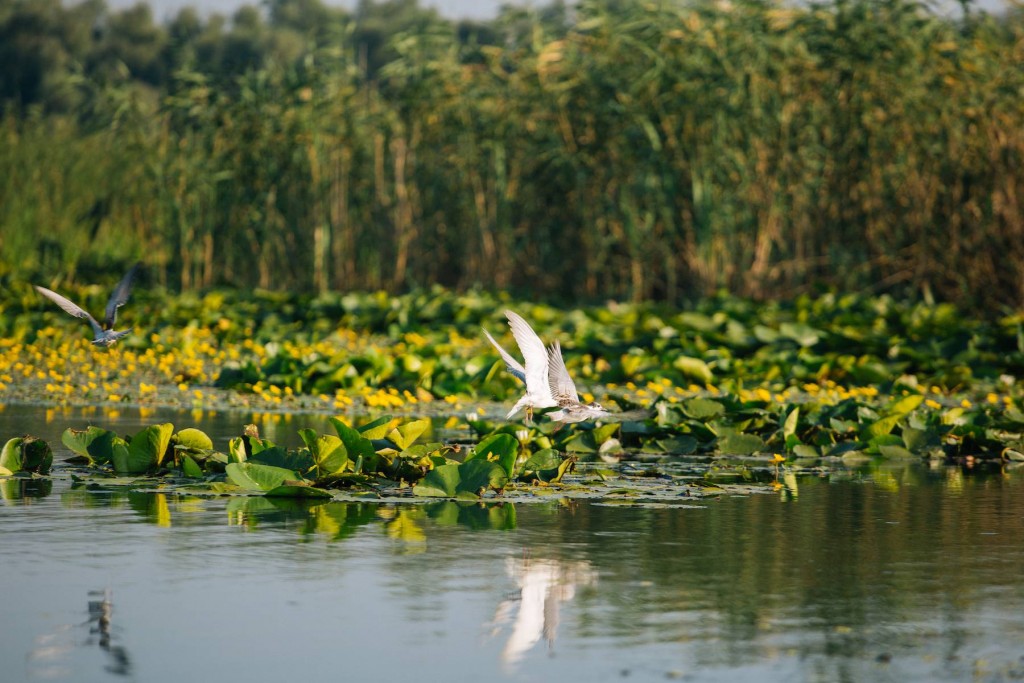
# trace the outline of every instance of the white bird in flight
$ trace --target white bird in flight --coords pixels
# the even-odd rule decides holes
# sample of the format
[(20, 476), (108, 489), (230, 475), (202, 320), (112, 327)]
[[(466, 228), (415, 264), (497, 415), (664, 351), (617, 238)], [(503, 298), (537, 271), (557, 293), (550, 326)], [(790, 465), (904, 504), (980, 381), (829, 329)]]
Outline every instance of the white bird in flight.
[(130, 333), (132, 328), (119, 331), (113, 329), (116, 319), (118, 308), (125, 304), (129, 296), (131, 283), (140, 263), (135, 263), (122, 278), (112, 292), (106, 306), (103, 325), (98, 322), (93, 316), (79, 306), (63, 296), (49, 289), (39, 286), (33, 286), (39, 293), (53, 301), (66, 312), (74, 317), (87, 320), (92, 328), (94, 335), (93, 344), (109, 347), (122, 337)]
[(506, 310), (505, 315), (508, 319), (511, 330), (524, 358), (525, 367), (499, 345), (485, 328), (484, 333), (499, 353), (506, 365), (508, 372), (525, 383), (526, 393), (507, 414), (506, 419), (510, 419), (521, 410), (525, 408), (528, 420), (532, 420), (533, 410), (558, 406), (552, 395), (549, 380), (549, 366), (548, 352), (540, 338), (523, 318), (511, 310)]
[(553, 421), (567, 423), (573, 423), (607, 416), (612, 414), (596, 402), (584, 403), (580, 401), (575, 385), (566, 368), (561, 352), (560, 344), (556, 339), (548, 350), (548, 368), (550, 395), (560, 409), (547, 415)]

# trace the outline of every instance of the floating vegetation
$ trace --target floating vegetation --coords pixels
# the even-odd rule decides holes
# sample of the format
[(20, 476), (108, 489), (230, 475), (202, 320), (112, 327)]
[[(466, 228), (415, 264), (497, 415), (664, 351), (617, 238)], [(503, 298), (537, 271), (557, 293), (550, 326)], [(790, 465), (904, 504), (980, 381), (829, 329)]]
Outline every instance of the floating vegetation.
[[(665, 466), (689, 457), (715, 463), (731, 457), (754, 457), (761, 467), (808, 467), (882, 459), (1024, 461), (1024, 415), (1017, 377), (1024, 366), (1024, 319), (972, 320), (950, 307), (901, 303), (885, 297), (832, 296), (761, 305), (725, 296), (699, 303), (686, 312), (652, 305), (615, 305), (567, 312), (539, 305), (520, 305), (544, 337), (566, 340), (565, 358), (586, 402), (597, 397), (615, 413), (595, 424), (560, 429), (541, 415), (530, 425), (500, 419), (521, 390), (481, 332), (481, 326), (502, 329), (495, 321), (507, 304), (484, 294), (460, 295), (436, 289), (396, 298), (378, 294), (315, 297), (228, 293), (139, 300), (133, 309), (152, 325), (125, 338), (119, 346), (105, 351), (45, 323), (56, 315), (31, 295), (13, 319), (17, 333), (0, 343), (0, 397), (4, 402), (94, 406), (112, 418), (124, 407), (242, 408), (249, 413), (318, 413), (332, 416), (333, 434), (297, 428), (303, 446), (289, 450), (251, 431), (218, 448), (201, 430), (154, 423), (129, 436), (98, 427), (65, 432), (62, 440), (90, 478), (156, 476), (160, 486), (277, 497), (360, 495), (406, 499), (544, 495), (545, 487), (567, 490), (575, 463), (645, 462)], [(24, 444), (8, 448), (3, 473), (47, 471), (42, 458), (24, 458)]]

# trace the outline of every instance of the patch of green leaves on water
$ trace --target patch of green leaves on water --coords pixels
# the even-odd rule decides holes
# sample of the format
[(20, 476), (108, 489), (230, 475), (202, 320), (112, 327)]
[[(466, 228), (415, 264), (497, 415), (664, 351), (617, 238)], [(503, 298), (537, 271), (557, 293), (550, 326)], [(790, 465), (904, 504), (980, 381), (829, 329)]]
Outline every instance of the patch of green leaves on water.
[(29, 473), (48, 474), (52, 465), (53, 457), (51, 449), (45, 441), (28, 436), (9, 439), (0, 451), (0, 476), (8, 476), (18, 473)]

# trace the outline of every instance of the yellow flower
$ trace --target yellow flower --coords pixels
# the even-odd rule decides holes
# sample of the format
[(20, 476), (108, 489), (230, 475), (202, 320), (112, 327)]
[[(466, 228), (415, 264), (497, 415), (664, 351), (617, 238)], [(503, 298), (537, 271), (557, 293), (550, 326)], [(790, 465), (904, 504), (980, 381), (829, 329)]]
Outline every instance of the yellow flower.
[(935, 410), (941, 409), (942, 405), (932, 399), (926, 399), (925, 404), (926, 406)]

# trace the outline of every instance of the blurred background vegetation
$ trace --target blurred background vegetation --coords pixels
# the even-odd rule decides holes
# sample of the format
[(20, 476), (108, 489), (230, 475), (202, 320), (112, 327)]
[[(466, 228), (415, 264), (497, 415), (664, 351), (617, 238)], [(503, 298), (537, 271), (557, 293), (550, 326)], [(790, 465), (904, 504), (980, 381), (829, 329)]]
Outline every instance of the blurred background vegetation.
[(997, 18), (971, 10), (950, 18), (909, 0), (832, 0), (804, 5), (759, 1), (584, 0), (532, 10), (507, 8), (490, 22), (451, 21), (411, 0), (364, 1), (351, 11), (310, 0), (269, 0), (227, 18), (185, 10), (161, 25), (146, 4), (112, 12), (100, 0), (64, 5), (58, 0), (0, 0), (0, 286), (114, 281), (135, 258), (146, 261), (150, 282), (178, 291), (224, 286), (307, 292), (477, 286), (568, 303), (610, 298), (680, 302), (722, 289), (754, 298), (780, 298), (826, 289), (935, 298), (992, 312), (1024, 306), (1024, 13), (1013, 10)]

